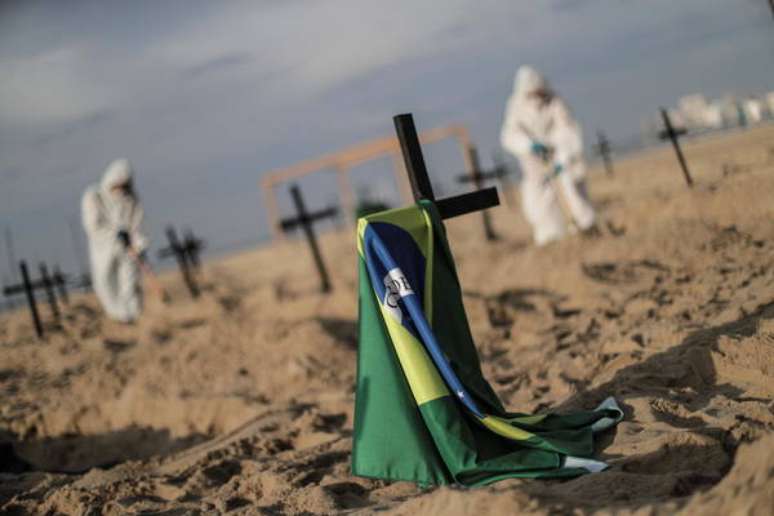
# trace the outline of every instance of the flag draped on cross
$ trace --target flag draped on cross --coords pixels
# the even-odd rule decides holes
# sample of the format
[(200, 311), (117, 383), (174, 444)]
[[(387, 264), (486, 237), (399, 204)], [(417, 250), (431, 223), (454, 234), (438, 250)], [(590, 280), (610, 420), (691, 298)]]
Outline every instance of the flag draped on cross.
[(463, 307), (460, 286), (441, 220), (433, 202), (423, 200), (415, 206), (382, 212), (358, 220), (359, 279), (359, 349), (352, 468), (355, 475), (393, 480), (407, 480), (426, 485), (455, 483), (474, 486), (514, 477), (568, 477), (605, 469), (606, 464), (589, 458), (593, 452), (593, 435), (618, 423), (623, 414), (611, 397), (594, 410), (563, 415), (507, 413), (484, 378)]

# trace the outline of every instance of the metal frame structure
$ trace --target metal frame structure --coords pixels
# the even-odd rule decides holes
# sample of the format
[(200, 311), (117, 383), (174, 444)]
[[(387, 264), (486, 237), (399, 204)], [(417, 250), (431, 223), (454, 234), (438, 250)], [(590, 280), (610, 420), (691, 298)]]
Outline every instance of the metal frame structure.
[[(270, 171), (261, 178), (260, 184), (262, 189), (267, 212), (269, 228), (275, 241), (284, 237), (280, 227), (280, 218), (275, 187), (325, 169), (332, 169), (336, 171), (342, 213), (346, 215), (353, 213), (355, 206), (355, 197), (348, 174), (353, 167), (386, 156), (392, 156), (394, 174), (400, 195), (406, 203), (413, 203), (412, 190), (406, 175), (400, 145), (396, 137), (384, 137), (359, 144), (331, 154), (298, 163), (289, 167)], [(453, 124), (422, 132), (419, 136), (419, 141), (423, 144), (433, 143), (449, 138), (456, 139), (461, 149), (466, 171), (473, 176), (475, 168), (469, 157), (470, 135), (463, 125)], [(349, 216), (344, 216), (345, 223), (350, 226), (354, 223)]]

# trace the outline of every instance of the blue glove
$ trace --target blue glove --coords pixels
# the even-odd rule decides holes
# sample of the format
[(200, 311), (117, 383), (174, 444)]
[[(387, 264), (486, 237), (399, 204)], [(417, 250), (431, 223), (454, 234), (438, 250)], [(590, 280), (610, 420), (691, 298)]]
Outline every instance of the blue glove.
[(543, 183), (544, 185), (548, 185), (551, 181), (558, 177), (563, 171), (563, 165), (559, 163), (556, 163), (553, 168), (551, 172), (544, 178)]
[(533, 154), (545, 160), (548, 157), (549, 151), (548, 147), (541, 143), (537, 141), (533, 141), (530, 149)]

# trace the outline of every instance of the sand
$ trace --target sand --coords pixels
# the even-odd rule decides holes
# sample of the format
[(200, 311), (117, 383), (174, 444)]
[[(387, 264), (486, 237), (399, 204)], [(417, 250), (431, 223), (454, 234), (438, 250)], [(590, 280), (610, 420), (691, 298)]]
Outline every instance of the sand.
[(322, 244), (336, 290), (330, 297), (317, 294), (317, 280), (303, 242), (293, 241), (204, 264), (202, 298), (191, 301), (175, 273), (162, 277), (174, 300), (168, 307), (151, 298), (140, 323), (129, 327), (106, 321), (91, 295), (76, 296), (65, 310), (65, 321), (38, 343), (25, 311), (0, 316), (0, 513), (29, 514), (312, 514), (385, 512), (389, 514), (771, 514), (774, 509), (774, 223), (774, 126), (751, 130), (703, 138), (686, 144), (685, 152), (697, 182), (693, 191), (686, 188), (669, 147), (618, 159), (613, 179), (595, 169), (589, 189), (602, 217), (599, 237), (574, 236), (543, 248), (533, 247), (517, 205), (491, 211), (501, 241), (484, 245), (478, 215), (447, 222), (465, 293), (464, 301), (487, 376), (508, 408), (524, 412), (590, 408), (610, 394), (619, 398), (626, 420), (599, 441), (599, 453), (612, 467), (603, 473), (565, 481), (506, 481), (482, 489), (421, 489), (409, 483), (387, 483), (349, 475), (357, 333), (354, 231), (325, 235)]

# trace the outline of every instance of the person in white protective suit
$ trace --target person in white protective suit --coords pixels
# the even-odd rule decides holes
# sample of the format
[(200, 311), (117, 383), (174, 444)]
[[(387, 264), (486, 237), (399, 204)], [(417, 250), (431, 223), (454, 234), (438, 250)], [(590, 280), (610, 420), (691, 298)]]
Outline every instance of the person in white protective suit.
[(504, 149), (515, 155), (519, 160), (523, 174), (521, 185), (522, 207), (526, 218), (533, 228), (533, 234), (536, 244), (541, 245), (563, 237), (573, 225), (582, 232), (594, 228), (595, 214), (587, 195), (584, 182), (586, 167), (583, 155), (582, 130), (563, 101), (553, 92), (548, 83), (537, 71), (528, 66), (521, 66), (516, 74), (513, 93), (507, 103), (501, 135), (501, 143)]
[(109, 317), (120, 322), (132, 322), (138, 318), (142, 309), (142, 296), (140, 262), (148, 243), (141, 231), (143, 212), (133, 188), (133, 172), (130, 162), (125, 159), (118, 159), (109, 164), (99, 184), (88, 187), (82, 198), (82, 222), (88, 237), (90, 256), (92, 285), (98, 298)]

